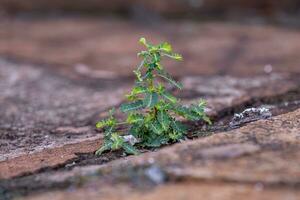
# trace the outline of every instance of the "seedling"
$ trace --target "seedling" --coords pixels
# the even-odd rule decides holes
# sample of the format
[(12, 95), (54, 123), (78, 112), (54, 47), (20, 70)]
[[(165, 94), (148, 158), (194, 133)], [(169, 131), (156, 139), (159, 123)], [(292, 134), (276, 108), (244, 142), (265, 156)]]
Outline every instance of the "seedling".
[(95, 152), (97, 156), (108, 150), (116, 150), (122, 148), (129, 154), (138, 154), (138, 150), (131, 144), (125, 140), (121, 133), (117, 132), (118, 126), (122, 124), (128, 125), (129, 130), (127, 134), (133, 136), (139, 141), (137, 145), (143, 147), (158, 147), (162, 145), (182, 139), (187, 132), (187, 128), (179, 119), (180, 117), (189, 120), (203, 120), (211, 124), (209, 119), (205, 114), (204, 110), (206, 101), (200, 100), (198, 105), (184, 106), (179, 104), (179, 100), (166, 90), (164, 83), (167, 82), (177, 88), (182, 90), (182, 85), (171, 77), (164, 69), (161, 63), (162, 58), (166, 57), (180, 61), (182, 60), (182, 56), (173, 52), (170, 44), (166, 42), (157, 45), (153, 45), (147, 42), (145, 38), (141, 38), (139, 42), (146, 47), (146, 51), (142, 51), (137, 55), (143, 59), (137, 69), (133, 71), (136, 76), (136, 82), (130, 93), (126, 95), (128, 102), (121, 105), (120, 110), (128, 115), (125, 122), (118, 122), (114, 115), (115, 109), (111, 110), (107, 119), (100, 121), (96, 124), (96, 128), (104, 128), (104, 143), (100, 149)]

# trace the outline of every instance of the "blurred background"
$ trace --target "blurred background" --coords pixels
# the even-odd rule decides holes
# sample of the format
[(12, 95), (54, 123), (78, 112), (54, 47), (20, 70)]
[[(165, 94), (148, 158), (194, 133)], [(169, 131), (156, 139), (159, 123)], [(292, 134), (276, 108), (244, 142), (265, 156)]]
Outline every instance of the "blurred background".
[(152, 15), (162, 16), (176, 18), (184, 18), (188, 17), (195, 18), (214, 18), (238, 20), (242, 18), (253, 17), (266, 19), (279, 22), (287, 20), (290, 16), (290, 22), (299, 20), (291, 18), (294, 16), (300, 15), (299, 11), (300, 1), (296, 0), (225, 0), (221, 1), (215, 0), (166, 0), (162, 1), (158, 0), (111, 0), (109, 1), (101, 0), (29, 0), (25, 1), (19, 0), (1, 0), (1, 5), (0, 7), (3, 13), (12, 14), (25, 14), (66, 13), (78, 13), (91, 15), (92, 14), (96, 15), (111, 14), (125, 15), (133, 17), (138, 17)]
[(169, 41), (174, 45), (174, 49), (183, 54), (185, 63), (173, 63), (169, 68), (176, 75), (191, 74), (218, 75), (229, 74), (243, 76), (275, 72), (286, 72), (299, 73), (300, 53), (300, 39), (299, 35), (300, 19), (300, 0), (163, 0), (55, 0), (0, 0), (0, 57), (18, 62), (25, 62), (48, 66), (73, 78), (77, 76), (86, 76), (92, 78), (114, 78), (118, 76), (130, 76), (132, 70), (137, 63), (136, 53), (140, 48), (137, 42), (142, 35), (152, 42)]

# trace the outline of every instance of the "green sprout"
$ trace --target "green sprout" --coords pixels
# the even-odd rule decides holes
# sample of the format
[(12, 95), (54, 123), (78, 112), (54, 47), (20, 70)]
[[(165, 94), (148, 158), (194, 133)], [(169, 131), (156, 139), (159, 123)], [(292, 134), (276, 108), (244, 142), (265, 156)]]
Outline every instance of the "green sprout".
[(138, 41), (146, 47), (146, 51), (141, 51), (138, 55), (142, 60), (140, 65), (133, 71), (136, 76), (136, 82), (130, 93), (126, 95), (128, 102), (121, 105), (120, 110), (128, 115), (125, 122), (118, 122), (114, 115), (115, 109), (111, 110), (108, 118), (98, 122), (95, 127), (104, 129), (104, 142), (101, 148), (96, 151), (96, 155), (101, 155), (104, 151), (122, 149), (129, 154), (138, 154), (139, 152), (134, 146), (125, 140), (121, 133), (117, 132), (118, 126), (122, 124), (128, 125), (129, 130), (127, 134), (136, 138), (138, 142), (135, 146), (146, 147), (158, 147), (165, 144), (178, 141), (183, 138), (187, 132), (187, 128), (182, 122), (178, 120), (178, 116), (188, 120), (203, 120), (208, 123), (211, 123), (204, 111), (206, 105), (205, 101), (200, 100), (198, 105), (185, 106), (178, 104), (179, 100), (168, 91), (163, 83), (167, 82), (179, 89), (182, 89), (182, 84), (173, 79), (170, 74), (165, 71), (161, 63), (162, 57), (168, 57), (180, 61), (182, 60), (182, 55), (173, 52), (172, 47), (169, 43), (165, 42), (157, 45), (153, 45), (147, 42), (145, 38), (142, 38)]

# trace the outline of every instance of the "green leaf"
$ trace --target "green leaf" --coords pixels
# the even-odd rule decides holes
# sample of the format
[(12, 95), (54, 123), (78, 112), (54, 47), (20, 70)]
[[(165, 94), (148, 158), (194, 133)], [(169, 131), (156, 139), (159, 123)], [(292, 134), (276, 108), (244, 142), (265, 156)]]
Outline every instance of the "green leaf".
[(176, 105), (172, 106), (172, 111), (179, 115), (184, 117), (189, 111), (187, 107), (180, 105)]
[(167, 56), (167, 57), (180, 61), (184, 60), (183, 59), (183, 58), (180, 54), (174, 53), (172, 54), (162, 54), (163, 56)]
[(171, 125), (174, 131), (176, 131), (178, 133), (182, 133), (182, 134), (186, 132), (186, 128), (183, 124), (178, 121), (172, 121)]
[(172, 84), (178, 88), (181, 89), (183, 88), (182, 84), (174, 80), (168, 73), (161, 71), (158, 72), (158, 76), (159, 76), (165, 79)]
[(102, 128), (107, 125), (107, 120), (102, 120), (96, 123), (96, 128)]
[(175, 131), (174, 132), (170, 132), (169, 135), (170, 139), (174, 140), (175, 141), (176, 141), (182, 138), (183, 136), (183, 132), (179, 132)]
[(132, 111), (143, 108), (144, 106), (144, 104), (142, 100), (138, 100), (132, 103), (126, 103), (121, 105), (121, 111), (123, 112), (127, 112)]
[(115, 126), (107, 126), (109, 127), (105, 128), (105, 135), (111, 135), (113, 133), (114, 127)]
[(129, 132), (129, 134), (133, 135), (134, 137), (138, 138), (141, 133), (141, 129), (142, 125), (141, 124), (143, 123), (136, 123), (138, 124), (134, 124), (130, 127)]
[(191, 110), (188, 110), (190, 111), (186, 113), (185, 118), (190, 119), (188, 120), (193, 120), (193, 121), (202, 119), (202, 115), (200, 115), (197, 113)]
[(145, 87), (141, 86), (135, 86), (130, 93), (131, 94), (126, 95), (127, 99), (131, 100), (135, 100), (139, 97), (137, 95), (144, 93), (148, 92), (147, 91), (147, 89)]
[(161, 60), (161, 57), (159, 53), (154, 53), (153, 56), (153, 61), (155, 64), (154, 68), (155, 67), (157, 67), (157, 62), (158, 64)]
[(156, 121), (152, 121), (154, 122), (150, 123), (150, 129), (155, 133), (159, 135), (164, 131), (161, 125)]
[(153, 69), (149, 68), (146, 73), (141, 79), (143, 80), (148, 79), (153, 79), (153, 72), (152, 74)]
[(145, 119), (144, 118), (142, 114), (131, 113), (133, 114), (129, 114), (128, 119), (127, 117), (127, 122), (131, 124), (141, 122)]
[(198, 120), (202, 118), (202, 115), (198, 115), (198, 113), (194, 112), (195, 111), (191, 108), (185, 107), (186, 106), (177, 105), (175, 106), (173, 106), (173, 111), (177, 114), (189, 120)]
[(132, 91), (133, 94), (139, 94), (144, 93), (148, 90), (144, 87), (142, 86), (137, 86), (133, 88)]
[(158, 70), (162, 70), (163, 68), (163, 66), (159, 63), (158, 62), (156, 67)]
[(122, 148), (124, 149), (127, 154), (138, 155), (139, 153), (137, 149), (133, 146), (132, 145), (125, 142), (125, 144), (124, 142)]
[(203, 107), (203, 109), (206, 105), (206, 101), (204, 99), (200, 99), (199, 102), (198, 106), (201, 107)]
[(157, 104), (158, 100), (158, 94), (154, 92), (150, 92), (148, 93), (147, 93), (145, 98), (144, 101), (144, 106), (147, 107), (151, 108)]
[(160, 83), (158, 83), (157, 89), (158, 93), (163, 93), (165, 91), (165, 87)]
[(163, 92), (161, 95), (166, 99), (173, 103), (177, 103), (177, 98), (175, 97), (171, 94), (167, 92)]
[(165, 131), (166, 131), (170, 128), (169, 127), (171, 120), (168, 114), (164, 111), (159, 111), (158, 114), (158, 118), (159, 122), (164, 130)]
[[(142, 51), (137, 54), (139, 57), (145, 57), (149, 55), (149, 52), (147, 51)], [(143, 59), (142, 63), (145, 64), (143, 63), (144, 61)], [(140, 66), (142, 65), (141, 63)]]
[(202, 117), (204, 121), (208, 123), (210, 126), (212, 123), (212, 122), (209, 118), (209, 117), (205, 115)]
[(100, 149), (98, 149), (95, 153), (96, 156), (100, 156), (103, 152), (111, 149), (112, 144), (111, 140), (110, 142), (106, 143), (103, 144)]
[(111, 136), (112, 146), (111, 144), (111, 149), (113, 150), (120, 149), (122, 146), (124, 142), (124, 141), (117, 133), (113, 133)]
[(202, 107), (197, 106), (193, 106), (190, 108), (200, 116), (203, 116), (204, 114), (204, 108)]
[(208, 123), (211, 124), (211, 122), (207, 116), (206, 115), (204, 109), (205, 104), (202, 103), (198, 105), (199, 106), (193, 105), (191, 107), (191, 113), (196, 113), (194, 114), (198, 115), (198, 119), (202, 119)]
[(148, 138), (144, 143), (145, 146), (150, 147), (159, 147), (164, 144), (168, 144), (167, 143), (169, 140), (167, 136), (163, 135), (154, 135), (154, 137)]
[(167, 42), (165, 42), (160, 45), (160, 49), (166, 52), (167, 53), (171, 53), (172, 51), (172, 46)]
[(139, 42), (145, 46), (148, 47), (148, 45), (146, 39), (143, 37), (139, 39)]
[(183, 58), (182, 55), (175, 53), (173, 55), (172, 53), (172, 58), (173, 58), (180, 61), (184, 59)]

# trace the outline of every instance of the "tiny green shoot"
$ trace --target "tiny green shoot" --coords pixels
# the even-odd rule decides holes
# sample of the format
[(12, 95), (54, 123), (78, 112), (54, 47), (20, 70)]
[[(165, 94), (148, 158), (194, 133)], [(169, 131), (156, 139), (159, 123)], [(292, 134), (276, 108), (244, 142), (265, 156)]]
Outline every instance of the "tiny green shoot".
[[(98, 122), (95, 128), (104, 129), (104, 142), (100, 149), (96, 151), (96, 155), (101, 155), (104, 151), (122, 149), (129, 154), (138, 154), (139, 152), (135, 146), (145, 147), (158, 147), (182, 139), (187, 132), (187, 128), (178, 118), (179, 116), (185, 119), (194, 121), (197, 120), (203, 120), (210, 124), (211, 123), (204, 111), (206, 104), (204, 100), (200, 100), (198, 105), (184, 106), (179, 103), (179, 99), (172, 95), (166, 88), (165, 84), (168, 83), (179, 89), (183, 88), (182, 84), (178, 82), (166, 71), (160, 61), (165, 57), (181, 61), (182, 57), (180, 54), (174, 53), (170, 44), (166, 42), (156, 45), (148, 43), (144, 37), (138, 41), (147, 49), (137, 54), (142, 60), (139, 66), (133, 71), (136, 76), (136, 82), (130, 93), (126, 95), (128, 102), (121, 105), (119, 109), (127, 115), (127, 119), (123, 122), (118, 122), (115, 116), (115, 109), (110, 110), (108, 118)], [(128, 127), (128, 134), (134, 137), (140, 142), (134, 145), (126, 141), (122, 135), (127, 135), (116, 130), (120, 124), (126, 124)]]

